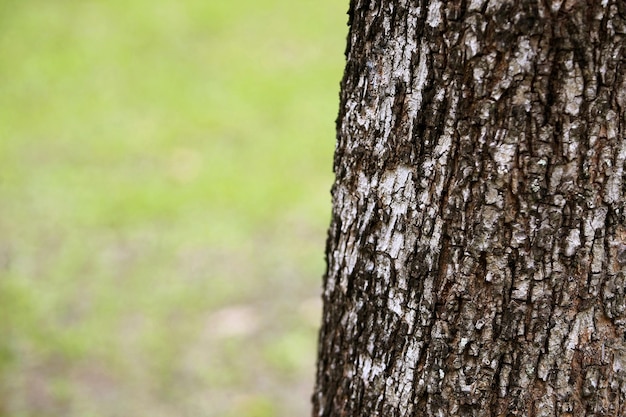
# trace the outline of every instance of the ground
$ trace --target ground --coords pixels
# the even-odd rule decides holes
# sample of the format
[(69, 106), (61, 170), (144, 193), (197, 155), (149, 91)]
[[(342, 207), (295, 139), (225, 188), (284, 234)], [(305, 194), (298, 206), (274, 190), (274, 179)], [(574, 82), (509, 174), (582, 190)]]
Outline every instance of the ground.
[(301, 3), (278, 0), (216, 2), (197, 0), (6, 1), (0, 4), (0, 324), (0, 416), (244, 416), (256, 417), (307, 415), (313, 380), (325, 230), (329, 221), (332, 154), (345, 33), (347, 3), (328, 0)]

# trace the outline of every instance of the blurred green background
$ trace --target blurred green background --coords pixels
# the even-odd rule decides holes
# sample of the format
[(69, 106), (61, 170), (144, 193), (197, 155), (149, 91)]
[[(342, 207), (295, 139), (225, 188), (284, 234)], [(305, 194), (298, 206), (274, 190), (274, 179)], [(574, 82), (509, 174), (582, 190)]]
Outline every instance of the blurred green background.
[(0, 3), (0, 416), (82, 416), (307, 416), (313, 381), (325, 231), (329, 221), (332, 153), (345, 39), (347, 1), (242, 0), (230, 3), (213, 0), (5, 0)]

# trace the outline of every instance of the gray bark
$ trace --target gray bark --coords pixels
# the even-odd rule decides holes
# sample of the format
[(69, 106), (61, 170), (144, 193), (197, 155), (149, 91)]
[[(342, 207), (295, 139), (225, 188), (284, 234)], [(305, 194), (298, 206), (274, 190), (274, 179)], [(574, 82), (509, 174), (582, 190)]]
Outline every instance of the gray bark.
[(327, 266), (323, 294), (324, 305), (313, 416), (626, 416), (626, 215), (625, 210), (626, 1), (462, 0), (352, 0), (334, 165), (333, 214), (327, 245)]

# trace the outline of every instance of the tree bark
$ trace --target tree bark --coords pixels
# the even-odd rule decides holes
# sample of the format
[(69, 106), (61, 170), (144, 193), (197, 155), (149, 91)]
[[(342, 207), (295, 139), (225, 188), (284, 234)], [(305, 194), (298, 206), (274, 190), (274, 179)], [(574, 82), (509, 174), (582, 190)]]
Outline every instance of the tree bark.
[(346, 68), (342, 84), (334, 166), (333, 211), (327, 246), (327, 266), (323, 294), (324, 305), (313, 416), (626, 416), (626, 215), (625, 210), (626, 2), (611, 0), (450, 0), (351, 0)]

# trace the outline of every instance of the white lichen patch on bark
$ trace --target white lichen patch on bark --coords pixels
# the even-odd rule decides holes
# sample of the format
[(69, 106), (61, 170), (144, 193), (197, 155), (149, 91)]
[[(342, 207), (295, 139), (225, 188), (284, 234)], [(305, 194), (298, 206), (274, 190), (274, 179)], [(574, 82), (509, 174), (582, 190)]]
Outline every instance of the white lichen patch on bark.
[(615, 162), (611, 164), (610, 176), (606, 185), (604, 197), (604, 201), (608, 203), (614, 203), (620, 200), (622, 194), (621, 190), (623, 181), (624, 167), (626, 160), (626, 140), (622, 140), (620, 149)]
[[(405, 346), (404, 351), (397, 361), (393, 364), (393, 368), (388, 373), (388, 377), (386, 382), (384, 396), (393, 406), (401, 406), (408, 403), (413, 393), (413, 389), (415, 370), (414, 368), (419, 360), (421, 353), (420, 343), (416, 341), (412, 341)], [(414, 366), (406, 366), (407, 363)]]
[(550, 3), (551, 10), (553, 13), (557, 13), (561, 8), (564, 0), (551, 0)]
[[(379, 183), (377, 192), (380, 199), (385, 205), (394, 205), (397, 207), (398, 204), (406, 203), (405, 201), (397, 201), (399, 196), (401, 197), (401, 191), (412, 185), (409, 180), (413, 172), (412, 168), (407, 166), (400, 165), (392, 170), (388, 170), (384, 172)], [(404, 198), (399, 199), (404, 200)]]
[(583, 98), (584, 86), (584, 81), (581, 70), (578, 65), (574, 63), (573, 58), (566, 61), (565, 66), (568, 70), (568, 74), (564, 84), (564, 95), (563, 99), (565, 103), (565, 112), (573, 116), (577, 116), (579, 113)]
[(595, 332), (594, 323), (594, 311), (592, 310), (583, 311), (577, 314), (573, 324), (570, 329), (568, 337), (565, 345), (568, 352), (573, 350), (579, 346), (583, 337), (587, 338)]
[(527, 84), (522, 84), (517, 90), (511, 102), (515, 105), (522, 106), (526, 112), (530, 112), (532, 103), (531, 98), (531, 87)]
[[(575, 132), (579, 130), (580, 124), (575, 120), (573, 121), (564, 123), (563, 128), (563, 135), (562, 139), (563, 145), (563, 155), (567, 160), (571, 161), (575, 161), (578, 156), (579, 139)], [(575, 166), (572, 177), (575, 179), (578, 173)]]
[(518, 48), (514, 55), (515, 59), (511, 61), (511, 64), (509, 68), (509, 75), (515, 75), (520, 74), (525, 72), (529, 72), (532, 70), (533, 62), (536, 53), (534, 49), (530, 44), (530, 40), (526, 38), (522, 38), (519, 43)]
[(441, 11), (442, 4), (439, 0), (435, 0), (430, 2), (428, 10), (427, 18), (427, 22), (430, 26), (434, 28), (439, 26), (442, 22), (442, 18)]
[(480, 44), (477, 37), (475, 33), (469, 30), (464, 37), (464, 42), (466, 46), (466, 57), (469, 59), (477, 55), (480, 50)]
[[(494, 161), (496, 162), (499, 174), (506, 174), (510, 172), (512, 168), (514, 159), (516, 152), (516, 145), (507, 143), (497, 143), (493, 155)], [(503, 131), (499, 131), (498, 133), (502, 132), (502, 134), (497, 136), (503, 137), (507, 133)]]
[(471, 0), (471, 1), (468, 7), (468, 11), (478, 11), (482, 9), (485, 4), (489, 0)]
[[(511, 57), (511, 53), (506, 53), (506, 59), (509, 63), (508, 68), (506, 72), (501, 72), (500, 78), (496, 85), (488, 91), (494, 100), (498, 101), (511, 85), (514, 79), (525, 74), (533, 73), (533, 63), (537, 55), (537, 52), (527, 37), (521, 37), (517, 46)], [(487, 55), (486, 62), (490, 71), (493, 69), (494, 59), (492, 55)], [(476, 74), (473, 75), (476, 79)]]
[(579, 229), (571, 229), (566, 239), (565, 245), (564, 254), (569, 257), (573, 256), (576, 252), (577, 249), (581, 246), (580, 233)]
[(530, 281), (525, 280), (523, 281), (518, 281), (517, 280), (516, 285), (513, 289), (511, 297), (514, 299), (519, 300), (526, 300), (528, 296)]
[(404, 314), (404, 309), (402, 305), (404, 301), (404, 297), (401, 292), (397, 292), (393, 290), (390, 290), (389, 295), (387, 306), (389, 310), (402, 317)]
[(370, 357), (365, 355), (361, 355), (357, 365), (364, 383), (368, 384), (374, 379), (385, 371), (385, 365), (378, 360), (374, 360)]
[(583, 227), (583, 234), (585, 238), (586, 246), (591, 246), (595, 236), (597, 230), (601, 230), (605, 223), (608, 210), (606, 207), (601, 207), (589, 211), (588, 215), (584, 222)]
[(383, 158), (388, 150), (387, 144), (391, 132), (391, 128), (395, 118), (393, 111), (394, 97), (393, 95), (389, 95), (380, 102), (376, 113), (378, 120), (377, 125), (382, 129), (382, 134), (375, 143), (374, 152), (375, 157)]
[(377, 189), (377, 196), (379, 200), (385, 207), (389, 209), (389, 221), (381, 230), (381, 234), (377, 243), (377, 250), (383, 252), (389, 253), (392, 258), (396, 259), (405, 239), (400, 232), (395, 231), (395, 226), (398, 219), (405, 215), (409, 206), (415, 199), (415, 194), (411, 168), (401, 165), (392, 170), (385, 171), (381, 179)]
[(408, 102), (408, 112), (409, 120), (413, 121), (421, 107), (423, 96), (423, 90), (427, 81), (428, 71), (427, 63), (429, 50), (426, 41), (424, 39), (419, 47), (419, 60), (415, 77), (413, 81), (412, 90), (409, 95)]

